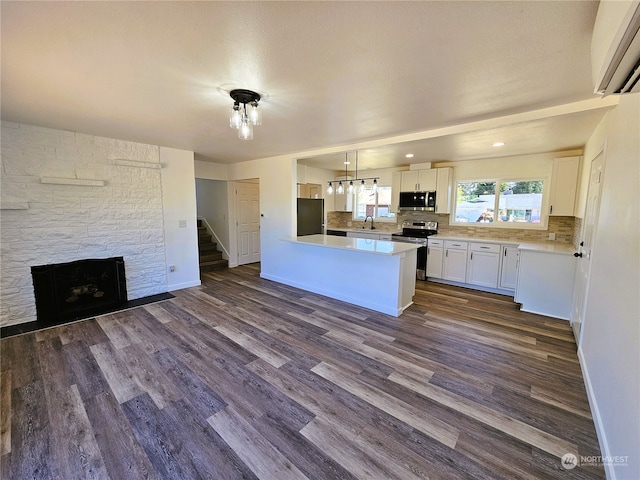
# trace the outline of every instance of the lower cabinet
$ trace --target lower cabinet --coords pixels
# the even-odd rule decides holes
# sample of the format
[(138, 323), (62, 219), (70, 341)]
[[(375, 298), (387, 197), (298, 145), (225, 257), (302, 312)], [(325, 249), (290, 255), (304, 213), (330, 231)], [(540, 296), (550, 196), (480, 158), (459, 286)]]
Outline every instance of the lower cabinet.
[(571, 315), (573, 289), (575, 278), (575, 268), (577, 260), (572, 253), (561, 254), (542, 251), (520, 249), (520, 260), (517, 287), (515, 294), (515, 302), (522, 304), (521, 310), (534, 313), (562, 319), (569, 320)]
[(467, 256), (468, 242), (445, 240), (444, 250), (443, 271), (442, 279), (464, 283), (466, 282)]
[(428, 239), (427, 254), (427, 261), (426, 276), (433, 278), (442, 278), (443, 268), (444, 246), (444, 241), (437, 239)]
[(495, 244), (469, 243), (469, 249), (466, 278), (466, 283), (476, 285), (493, 288), (497, 288), (498, 284), (498, 275), (500, 267), (500, 246)]
[(499, 287), (503, 289), (512, 290), (516, 290), (519, 258), (519, 251), (517, 246), (509, 246), (503, 245), (502, 248), (501, 258), (502, 262), (501, 266), (500, 275)]

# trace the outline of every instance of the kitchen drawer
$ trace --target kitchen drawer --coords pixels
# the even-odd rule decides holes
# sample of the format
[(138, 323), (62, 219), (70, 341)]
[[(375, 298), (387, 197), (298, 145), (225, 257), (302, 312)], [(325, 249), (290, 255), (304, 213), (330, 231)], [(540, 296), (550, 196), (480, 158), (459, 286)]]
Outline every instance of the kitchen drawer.
[(469, 248), (470, 251), (480, 251), (489, 253), (493, 253), (500, 254), (500, 244), (474, 243), (470, 243)]
[(386, 234), (381, 233), (379, 234), (379, 238), (380, 240), (391, 241), (392, 239), (392, 235), (390, 234)]
[(467, 250), (468, 244), (468, 242), (464, 241), (445, 240), (445, 247), (446, 249), (459, 250)]
[(429, 237), (428, 241), (428, 245), (434, 247), (443, 247), (444, 245), (444, 240), (440, 239), (430, 239)]

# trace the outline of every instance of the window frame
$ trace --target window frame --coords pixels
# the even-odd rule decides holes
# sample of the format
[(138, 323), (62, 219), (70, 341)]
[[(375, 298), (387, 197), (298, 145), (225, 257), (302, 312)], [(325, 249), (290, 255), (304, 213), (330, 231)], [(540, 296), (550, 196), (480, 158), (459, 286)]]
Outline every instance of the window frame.
[[(352, 219), (355, 221), (364, 221), (366, 217), (362, 218), (358, 216), (358, 192), (357, 190), (353, 193), (354, 197), (353, 202)], [(385, 217), (373, 216), (374, 222), (389, 223), (396, 223), (398, 218), (398, 212), (389, 211), (395, 216), (391, 217)], [(393, 187), (390, 185), (378, 185), (377, 190), (375, 194), (375, 202), (374, 211), (377, 216), (379, 205), (379, 192), (381, 188), (389, 188), (393, 199)], [(368, 189), (371, 189), (370, 185), (366, 185)]]
[[(547, 230), (549, 217), (548, 206), (550, 194), (550, 179), (548, 175), (522, 177), (518, 176), (506, 176), (482, 178), (456, 179), (454, 183), (454, 190), (453, 209), (449, 219), (449, 225), (455, 227), (503, 228), (518, 229)], [(462, 183), (484, 183), (495, 182), (494, 196), (495, 195), (493, 210), (495, 212), (499, 211), (500, 195), (500, 184), (506, 182), (529, 182), (531, 181), (543, 181), (543, 186), (540, 219), (539, 223), (519, 222), (509, 222), (495, 221), (490, 223), (476, 222), (456, 222), (458, 205), (457, 199), (458, 185)]]

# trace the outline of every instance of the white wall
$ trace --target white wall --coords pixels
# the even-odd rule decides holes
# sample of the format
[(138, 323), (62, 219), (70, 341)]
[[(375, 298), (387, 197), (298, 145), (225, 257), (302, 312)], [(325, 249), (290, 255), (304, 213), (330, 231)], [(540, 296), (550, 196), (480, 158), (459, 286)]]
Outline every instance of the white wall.
[[(198, 244), (198, 237), (196, 221), (196, 204), (194, 163), (193, 152), (160, 147), (160, 160), (162, 164), (162, 199), (167, 273), (168, 277), (167, 289), (171, 291), (192, 286), (200, 285), (199, 273)], [(170, 266), (176, 267), (174, 272), (169, 272)]]
[[(160, 153), (156, 146), (2, 121), (2, 214), (0, 218), (0, 232), (2, 269), (0, 275), (1, 298), (1, 321), (2, 326), (35, 321), (36, 315), (30, 267), (90, 258), (124, 257), (125, 263), (128, 298), (134, 299), (167, 291), (167, 277), (165, 265), (165, 243), (163, 227), (163, 202), (161, 184)], [(42, 177), (103, 180), (104, 186), (54, 185), (40, 182)]]
[(198, 178), (216, 180), (228, 180), (228, 165), (220, 164), (211, 162), (201, 161), (196, 160), (194, 163), (195, 173), (195, 177)]
[[(229, 165), (228, 175), (230, 180), (258, 179), (260, 186), (260, 201), (261, 223), (260, 227), (261, 255), (261, 274), (274, 274), (278, 269), (279, 262), (278, 258), (286, 253), (286, 244), (279, 239), (286, 237), (295, 236), (296, 186), (296, 160), (288, 156), (281, 156)], [(236, 251), (235, 242), (231, 238), (231, 252)]]
[(640, 203), (638, 195), (640, 191), (640, 94), (622, 96), (619, 106), (609, 112), (586, 146), (585, 159), (588, 165), (606, 141), (604, 177), (598, 224), (593, 250), (591, 276), (579, 355), (603, 450), (602, 455), (627, 456), (628, 466), (607, 467), (608, 478), (629, 479), (640, 479), (640, 352)]

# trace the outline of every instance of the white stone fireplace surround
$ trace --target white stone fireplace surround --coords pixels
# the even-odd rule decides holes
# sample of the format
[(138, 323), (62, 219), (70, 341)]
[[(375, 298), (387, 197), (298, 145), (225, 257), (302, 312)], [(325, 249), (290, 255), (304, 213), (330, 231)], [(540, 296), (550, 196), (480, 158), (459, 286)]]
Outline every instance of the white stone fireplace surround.
[[(0, 283), (0, 325), (5, 326), (35, 321), (36, 315), (30, 267), (92, 258), (125, 257), (128, 299), (132, 300), (200, 283), (197, 271), (197, 236), (195, 224), (195, 188), (191, 202), (189, 191), (185, 192), (185, 205), (163, 205), (163, 188), (171, 187), (172, 175), (181, 182), (185, 168), (170, 168), (171, 176), (162, 172), (166, 164), (161, 164), (162, 147), (2, 121), (2, 130), (0, 240), (2, 269)], [(177, 264), (180, 271), (188, 271), (187, 280), (176, 286), (169, 276), (167, 264)], [(185, 244), (195, 251), (179, 259), (169, 258), (178, 245), (183, 252)], [(178, 210), (180, 221), (171, 217)]]

